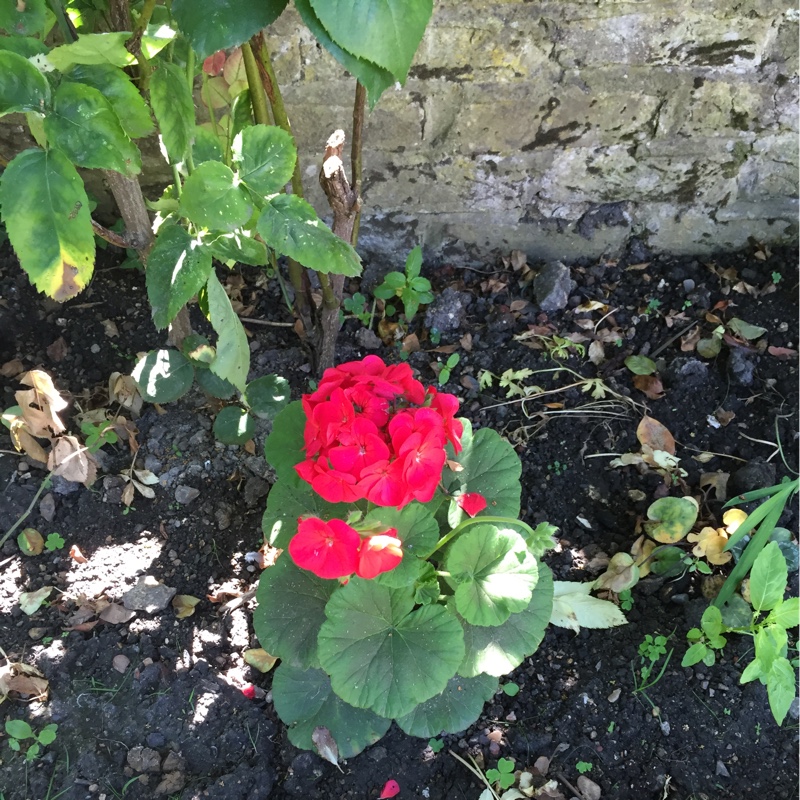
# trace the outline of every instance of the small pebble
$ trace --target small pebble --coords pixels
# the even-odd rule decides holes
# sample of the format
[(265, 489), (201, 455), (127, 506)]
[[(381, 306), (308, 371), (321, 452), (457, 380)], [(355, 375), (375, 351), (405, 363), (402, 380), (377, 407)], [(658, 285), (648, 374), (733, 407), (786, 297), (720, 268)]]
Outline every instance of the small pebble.
[(20, 473), (24, 473), (29, 470), (29, 466), (27, 462), (23, 460), (19, 460), (17, 467), (17, 471)]
[(91, 353), (95, 354), (99, 353), (101, 348), (100, 348), (99, 344), (94, 343), (90, 348)]

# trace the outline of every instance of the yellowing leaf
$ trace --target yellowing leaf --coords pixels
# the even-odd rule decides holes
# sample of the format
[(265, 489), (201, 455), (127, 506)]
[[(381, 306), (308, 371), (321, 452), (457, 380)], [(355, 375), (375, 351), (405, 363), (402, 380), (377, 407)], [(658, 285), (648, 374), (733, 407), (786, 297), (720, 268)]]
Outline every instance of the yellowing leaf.
[(643, 453), (646, 446), (654, 450), (662, 450), (672, 455), (675, 455), (675, 442), (674, 438), (667, 428), (661, 423), (652, 417), (645, 416), (640, 423), (636, 432), (638, 440), (643, 447)]
[(17, 536), (17, 541), (21, 551), (28, 556), (33, 556), (38, 555), (43, 551), (44, 545), (44, 541), (42, 536), (39, 531), (33, 528), (26, 528)]
[(277, 658), (269, 654), (261, 648), (244, 650), (243, 657), (246, 663), (264, 673), (269, 672), (277, 662)]
[(28, 615), (32, 615), (38, 611), (41, 606), (52, 591), (52, 587), (45, 587), (32, 592), (25, 592), (21, 593), (19, 600), (20, 607), (23, 612)]
[(727, 542), (728, 537), (725, 531), (721, 529), (716, 529), (709, 527), (704, 527), (699, 534), (688, 534), (687, 541), (694, 543), (693, 554), (698, 557), (705, 557), (710, 564), (721, 565), (726, 563), (731, 560), (732, 556), (731, 552), (724, 552), (724, 548)]
[(32, 370), (19, 377), (19, 382), (32, 388), (28, 390), (21, 390), (15, 393), (15, 398), (20, 407), (23, 418), (31, 435), (39, 437), (46, 437), (63, 432), (66, 429), (56, 413), (67, 407), (67, 403), (60, 395), (48, 374), (40, 370)]
[(182, 619), (193, 615), (195, 610), (195, 606), (200, 602), (200, 598), (188, 595), (176, 595), (172, 601), (172, 606), (175, 611), (176, 619)]
[(745, 520), (748, 515), (742, 508), (732, 508), (723, 513), (723, 523), (725, 526), (725, 530), (728, 535), (732, 535)]

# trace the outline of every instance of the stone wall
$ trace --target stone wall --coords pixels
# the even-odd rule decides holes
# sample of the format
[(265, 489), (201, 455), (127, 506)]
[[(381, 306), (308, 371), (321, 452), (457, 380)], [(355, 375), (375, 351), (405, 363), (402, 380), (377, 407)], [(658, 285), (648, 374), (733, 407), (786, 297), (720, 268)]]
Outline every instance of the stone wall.
[[(434, 15), (404, 88), (387, 91), (368, 119), (365, 138), (364, 216), (361, 247), (396, 264), (419, 241), (432, 256), (480, 255), (520, 248), (533, 257), (565, 259), (618, 252), (632, 236), (640, 236), (656, 251), (698, 252), (743, 246), (750, 236), (772, 243), (796, 238), (798, 173), (798, 13), (788, 0), (647, 0), (624, 2), (577, 0), (530, 2), (522, 0), (436, 0)], [(300, 148), (309, 195), (322, 213), (326, 207), (316, 184), (319, 154), (331, 129), (350, 129), (353, 80), (305, 33), (291, 9), (270, 30), (271, 47)]]

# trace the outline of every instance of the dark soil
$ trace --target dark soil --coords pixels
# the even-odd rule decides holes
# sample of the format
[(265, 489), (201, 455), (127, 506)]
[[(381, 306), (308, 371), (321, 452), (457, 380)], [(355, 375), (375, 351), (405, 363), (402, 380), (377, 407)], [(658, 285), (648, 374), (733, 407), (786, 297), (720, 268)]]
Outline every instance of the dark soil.
[[(672, 582), (649, 576), (634, 589), (628, 625), (607, 631), (549, 629), (541, 648), (509, 678), (521, 688), (513, 698), (499, 691), (472, 729), (444, 737), (440, 753), (393, 727), (382, 741), (343, 765), (343, 771), (291, 745), (272, 707), (269, 676), (246, 665), (242, 652), (257, 645), (252, 628), (252, 599), (238, 597), (256, 584), (258, 570), (245, 556), (260, 546), (260, 519), (272, 474), (260, 454), (269, 425), (261, 422), (253, 450), (216, 444), (209, 428), (219, 405), (196, 390), (163, 410), (147, 405), (138, 421), (138, 465), (160, 475), (154, 501), (137, 496), (129, 513), (123, 513), (119, 474), (133, 459), (126, 443), (101, 450), (101, 474), (92, 489), (57, 481), (51, 490), (55, 516), (37, 503), (26, 524), (64, 537), (64, 549), (34, 557), (22, 557), (12, 536), (0, 552), (0, 645), (8, 659), (37, 665), (51, 684), (46, 702), (5, 701), (2, 720), (25, 718), (38, 730), (50, 721), (59, 724), (57, 739), (28, 767), (0, 733), (0, 796), (6, 800), (169, 797), (191, 799), (376, 798), (387, 779), (398, 780), (402, 798), (477, 800), (483, 787), (448, 751), (492, 767), (500, 756), (515, 758), (517, 768), (530, 768), (541, 755), (553, 758), (548, 775), (570, 799), (583, 761), (604, 797), (618, 800), (795, 798), (798, 784), (798, 706), (779, 729), (771, 715), (763, 685), (738, 683), (750, 642), (731, 640), (715, 667), (680, 668), (686, 637), (707, 603), (696, 574)], [(630, 548), (648, 504), (666, 492), (700, 497), (702, 519), (721, 521), (721, 504), (710, 489), (700, 490), (700, 473), (731, 473), (729, 489), (739, 492), (776, 482), (789, 472), (773, 442), (780, 441), (790, 469), (797, 469), (798, 359), (727, 343), (711, 362), (682, 349), (679, 333), (695, 320), (707, 337), (716, 325), (707, 314), (763, 326), (772, 347), (797, 349), (797, 252), (785, 249), (761, 260), (752, 252), (708, 258), (652, 258), (636, 253), (618, 262), (577, 264), (567, 309), (547, 315), (540, 311), (520, 271), (487, 265), (479, 272), (442, 264), (426, 271), (440, 295), (427, 320), (442, 327), (440, 347), (456, 343), (461, 359), (447, 384), (476, 426), (492, 426), (513, 441), (523, 462), (523, 516), (528, 521), (548, 520), (559, 527), (557, 549), (545, 558), (559, 580), (589, 581), (603, 570), (602, 559)], [(136, 353), (164, 343), (151, 324), (142, 275), (116, 268), (110, 254), (87, 291), (62, 307), (37, 295), (6, 248), (0, 258), (0, 366), (13, 359), (49, 371), (71, 404), (65, 415), (103, 405), (109, 373), (130, 371)], [(539, 333), (585, 334), (584, 346), (618, 329), (621, 345), (605, 341), (605, 361), (598, 366), (575, 351), (560, 363), (589, 378), (600, 377), (613, 392), (602, 416), (580, 385), (536, 400), (502, 405), (504, 389), (477, 387), (480, 370), (553, 370), (559, 363), (512, 337), (533, 325)], [(178, 620), (171, 605), (123, 624), (100, 623), (88, 631), (68, 630), (82, 601), (119, 599), (145, 574), (201, 601), (192, 616)], [(660, 475), (630, 467), (610, 469), (610, 455), (637, 451), (636, 429), (645, 409), (673, 432), (686, 478), (668, 489)], [(295, 399), (308, 388), (309, 367), (291, 327), (250, 324), (253, 377), (276, 371), (291, 382)], [(0, 534), (27, 509), (46, 472), (17, 455), (5, 434), (0, 439)], [(645, 695), (633, 693), (639, 643), (656, 632), (668, 636), (675, 653), (661, 679)], [(291, 323), (277, 288), (243, 272), (242, 300), (256, 319)], [(624, 357), (648, 353), (658, 361), (665, 396), (653, 401), (634, 388)], [(433, 351), (421, 313), (415, 322), (424, 349), (409, 359), (425, 383), (437, 380), (430, 364), (449, 357)], [(362, 357), (360, 323), (349, 319), (340, 337), (339, 361)], [(19, 609), (19, 593), (54, 586), (51, 603), (29, 618)], [(524, 381), (552, 391), (577, 381), (564, 371), (537, 374)], [(2, 379), (2, 408), (13, 405), (14, 379)], [(780, 523), (797, 533), (797, 511), (791, 507)], [(608, 309), (582, 312), (581, 303), (600, 300)], [(67, 553), (73, 544), (89, 559), (79, 565)], [(199, 496), (183, 505), (184, 489), (199, 488)], [(388, 361), (397, 361), (397, 350), (377, 350)], [(705, 464), (693, 459), (703, 451), (716, 454)], [(257, 691), (251, 700), (240, 690), (252, 683)], [(109, 319), (120, 335), (107, 336)]]

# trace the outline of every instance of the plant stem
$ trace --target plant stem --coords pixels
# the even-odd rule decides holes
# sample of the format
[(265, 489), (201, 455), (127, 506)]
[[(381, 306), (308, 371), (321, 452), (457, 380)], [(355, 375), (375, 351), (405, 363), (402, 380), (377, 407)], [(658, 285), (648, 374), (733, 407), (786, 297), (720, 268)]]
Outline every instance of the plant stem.
[(478, 517), (466, 519), (460, 523), (441, 539), (437, 544), (424, 558), (425, 561), (432, 556), (435, 552), (445, 545), (461, 532), (465, 528), (473, 524), (488, 523), (494, 523), (508, 525), (516, 525), (522, 528), (530, 535), (534, 536), (534, 530), (526, 523), (521, 520), (511, 518), (490, 516), (478, 516)]
[(42, 493), (46, 487), (50, 486), (50, 479), (53, 475), (52, 470), (43, 481), (28, 507), (6, 533), (0, 539), (0, 548), (4, 544), (7, 539), (16, 531), (25, 519), (29, 516)]
[(142, 51), (141, 42), (142, 37), (148, 25), (156, 5), (156, 0), (145, 0), (138, 21), (132, 34), (131, 39), (126, 42), (126, 49), (137, 57), (139, 78), (139, 89), (141, 93), (148, 89), (152, 70), (150, 63)]
[(270, 119), (263, 84), (260, 77), (257, 63), (251, 46), (249, 42), (245, 42), (241, 46), (242, 53), (255, 122), (259, 124), (270, 125)]
[[(361, 199), (362, 183), (362, 160), (364, 113), (366, 97), (366, 89), (361, 83), (357, 81), (353, 112), (353, 121), (351, 151), (352, 187), (357, 199)], [(353, 247), (357, 245), (360, 224), (361, 204), (358, 202), (355, 215), (351, 240)]]
[[(193, 98), (194, 94), (195, 53), (193, 49), (189, 46), (187, 58), (186, 73), (187, 82), (190, 94)], [(190, 146), (187, 151), (186, 164), (187, 171), (190, 175), (194, 170), (192, 147)]]
[(74, 27), (64, 11), (62, 4), (59, 0), (48, 0), (48, 5), (56, 18), (57, 23), (66, 43), (74, 42), (77, 38), (77, 33)]

